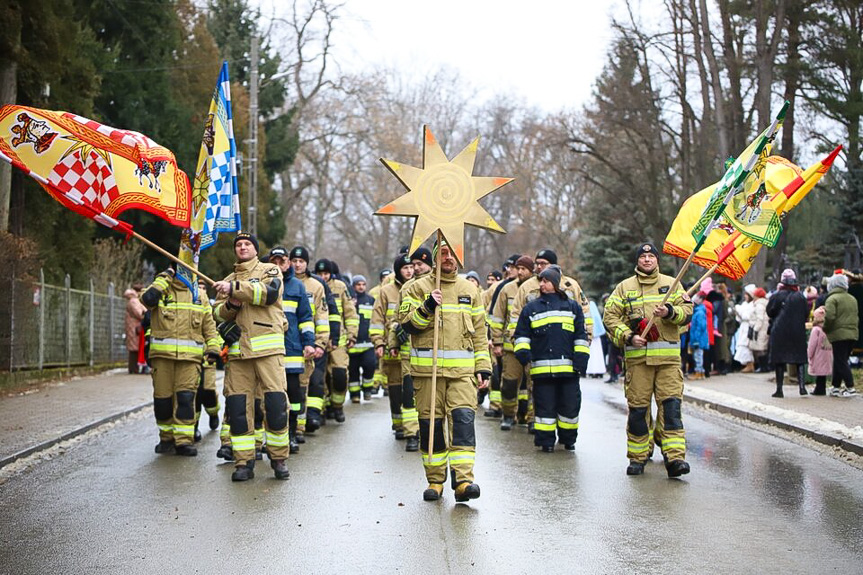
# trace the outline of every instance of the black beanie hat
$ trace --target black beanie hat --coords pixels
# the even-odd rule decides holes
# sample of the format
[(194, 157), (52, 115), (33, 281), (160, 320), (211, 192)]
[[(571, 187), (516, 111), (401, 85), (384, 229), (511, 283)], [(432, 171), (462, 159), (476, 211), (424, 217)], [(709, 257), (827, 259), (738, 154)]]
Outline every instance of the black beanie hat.
[(397, 256), (394, 261), (393, 268), (395, 275), (396, 279), (400, 284), (404, 281), (400, 273), (403, 267), (411, 263), (409, 257), (405, 254)]
[(337, 276), (340, 276), (340, 269), (338, 265), (335, 261), (331, 260), (329, 260), (331, 273)]
[(411, 254), (410, 259), (413, 263), (414, 260), (419, 260), (429, 266), (433, 266), (434, 264), (431, 251), (427, 248), (423, 247), (419, 247)]
[(498, 270), (491, 270), (488, 275), (493, 277), (497, 280), (501, 280), (503, 276), (502, 277), (502, 273)]
[(318, 260), (315, 264), (314, 269), (315, 273), (327, 272), (332, 274), (332, 267), (330, 263), (327, 259), (322, 259)]
[(554, 265), (550, 265), (539, 274), (540, 279), (545, 279), (551, 283), (554, 287), (556, 291), (560, 291), (559, 287), (561, 279), (561, 273), (559, 268)]
[(381, 281), (392, 273), (392, 270), (386, 269), (382, 269), (379, 275), (379, 280)]
[(647, 253), (653, 253), (658, 259), (659, 253), (655, 246), (650, 242), (643, 243), (637, 248), (635, 258), (637, 263), (640, 256)]
[(295, 246), (291, 251), (291, 256), (290, 254), (291, 259), (298, 258), (303, 260), (309, 263), (310, 259), (309, 251), (305, 247), (301, 246)]
[(505, 261), (502, 267), (504, 269), (508, 268), (509, 267), (514, 266), (517, 261), (521, 256), (521, 254), (514, 254), (505, 260)]
[(401, 246), (398, 253), (400, 254), (398, 255), (407, 255), (409, 251), (409, 247), (408, 245), (404, 245), (402, 246)]
[(546, 260), (553, 265), (558, 263), (557, 254), (553, 250), (549, 249), (544, 249), (539, 251), (534, 259), (542, 259)]
[(236, 247), (237, 242), (241, 240), (246, 240), (252, 243), (256, 251), (256, 253), (260, 251), (258, 241), (254, 235), (250, 233), (241, 231), (242, 232), (238, 232), (234, 239), (233, 245)]
[(287, 258), (287, 251), (284, 247), (280, 246), (274, 246), (270, 251), (267, 257), (270, 259), (277, 257)]

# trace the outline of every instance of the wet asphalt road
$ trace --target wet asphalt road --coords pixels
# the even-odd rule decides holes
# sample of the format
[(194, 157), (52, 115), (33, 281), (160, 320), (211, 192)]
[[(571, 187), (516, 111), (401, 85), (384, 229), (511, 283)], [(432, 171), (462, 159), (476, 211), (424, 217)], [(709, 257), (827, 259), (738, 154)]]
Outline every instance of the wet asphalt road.
[(216, 460), (217, 433), (206, 431), (197, 459), (154, 455), (156, 432), (149, 413), (81, 444), (57, 459), (41, 463), (0, 485), (0, 573), (325, 573), (733, 573), (863, 573), (863, 472), (830, 457), (713, 416), (684, 411), (693, 473), (680, 480), (668, 480), (661, 462), (650, 463), (644, 477), (626, 477), (624, 414), (618, 406), (620, 390), (591, 380), (585, 383), (580, 436), (576, 452), (537, 453), (523, 428), (504, 434), (493, 421), (479, 417), (476, 474), (483, 496), (467, 505), (456, 505), (448, 488), (441, 503), (422, 502), (425, 484), (418, 454), (406, 454), (390, 434), (386, 398), (347, 407), (348, 422), (340, 426), (330, 423), (290, 459), (291, 480), (276, 482), (266, 461), (258, 463), (255, 480), (241, 485), (230, 482), (231, 465)]

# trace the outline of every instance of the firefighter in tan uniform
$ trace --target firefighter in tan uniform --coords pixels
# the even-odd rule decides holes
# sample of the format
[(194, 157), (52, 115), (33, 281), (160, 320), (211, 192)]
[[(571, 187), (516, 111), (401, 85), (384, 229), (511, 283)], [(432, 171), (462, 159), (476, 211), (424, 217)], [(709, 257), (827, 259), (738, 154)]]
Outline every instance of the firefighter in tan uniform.
[(214, 362), (219, 352), (216, 328), (208, 306), (193, 300), (193, 294), (183, 281), (176, 277), (173, 269), (161, 273), (139, 298), (151, 313), (149, 357), (151, 362), (154, 393), (154, 409), (160, 440), (155, 449), (155, 453), (168, 453), (173, 449), (177, 455), (196, 456), (198, 451), (194, 446), (194, 430), (196, 421), (195, 400), (201, 374), (201, 365), (204, 357)]
[[(425, 473), (429, 484), (422, 496), (427, 501), (440, 500), (449, 465), (456, 502), (461, 502), (480, 497), (480, 487), (474, 482), (476, 389), (488, 385), (491, 371), (485, 313), (478, 291), (471, 282), (458, 276), (457, 261), (444, 242), (437, 257), (441, 258), (441, 288), (435, 290), (435, 271), (414, 282), (404, 290), (398, 316), (402, 326), (411, 336), (411, 369), (420, 419), (421, 445)], [(433, 360), (435, 310), (439, 305), (438, 323), (436, 398), (430, 398)], [(433, 439), (432, 453), (427, 453), (430, 434)], [(436, 408), (432, 415), (432, 400)]]
[(522, 366), (516, 358), (512, 339), (506, 336), (504, 317), (508, 322), (511, 315), (511, 308), (521, 285), (533, 277), (534, 263), (533, 259), (528, 256), (521, 256), (516, 261), (514, 265), (516, 276), (514, 280), (504, 285), (497, 297), (490, 319), (493, 354), (502, 360), (501, 392), (501, 403), (503, 418), (499, 428), (506, 431), (511, 430), (515, 422), (515, 418), (518, 405), (518, 393), (521, 382), (529, 377), (529, 367)]
[[(309, 387), (311, 379), (316, 370), (316, 360), (322, 360), (329, 344), (330, 334), (329, 313), (324, 286), (307, 271), (310, 257), (307, 249), (301, 246), (295, 246), (290, 253), (291, 265), (297, 278), (303, 283), (311, 306), (313, 319), (315, 326), (315, 348), (314, 357), (305, 359), (305, 368), (300, 380), (302, 394), (304, 398), (298, 415), (297, 424), (296, 440), (299, 445), (305, 443), (305, 436), (308, 408), (312, 407), (315, 411), (319, 421), (323, 403), (322, 399), (318, 397), (309, 397)], [(314, 405), (310, 406), (310, 400)]]
[[(417, 451), (419, 447), (419, 431), (418, 414), (411, 371), (409, 335), (399, 327), (391, 333), (391, 344), (399, 346), (401, 361), (401, 374), (402, 388), (401, 392), (402, 404), (402, 414), (405, 425), (407, 438), (406, 451)], [(413, 277), (401, 286), (397, 303), (397, 307), (401, 306), (402, 295), (410, 284), (432, 272), (433, 258), (431, 251), (424, 247), (419, 247), (410, 256), (410, 260), (413, 267)], [(398, 333), (402, 334), (400, 338), (395, 337)]]
[[(628, 406), (627, 435), (627, 456), (630, 461), (626, 475), (639, 475), (643, 473), (645, 461), (649, 458), (651, 434), (655, 436), (664, 456), (668, 477), (678, 477), (689, 472), (689, 465), (685, 460), (685, 436), (681, 412), (683, 378), (680, 366), (679, 328), (690, 322), (694, 307), (683, 289), (678, 288), (670, 297), (664, 306), (659, 306), (673, 283), (673, 278), (659, 273), (658, 252), (652, 244), (644, 243), (637, 249), (635, 275), (619, 283), (605, 305), (604, 324), (615, 345), (624, 349), (625, 379), (624, 388)], [(655, 398), (657, 409), (655, 434), (651, 427), (651, 397)], [(656, 318), (656, 324), (644, 338), (641, 334), (650, 316)]]
[(234, 250), (238, 261), (234, 265), (234, 272), (214, 285), (218, 294), (213, 314), (219, 322), (235, 322), (240, 338), (229, 347), (225, 379), (226, 408), (228, 412), (235, 469), (232, 475), (232, 481), (245, 481), (254, 477), (255, 451), (255, 400), (257, 392), (263, 396), (263, 410), (267, 449), (276, 479), (287, 479), (289, 475), (286, 463), (289, 452), (288, 406), (283, 358), (285, 354), (284, 335), (287, 325), (282, 306), (282, 273), (278, 266), (260, 262), (257, 257), (258, 245), (255, 236), (241, 231), (234, 239)]
[[(521, 285), (511, 307), (511, 311), (506, 328), (506, 339), (512, 342), (516, 325), (520, 314), (525, 305), (540, 296), (540, 291), (538, 275), (535, 275)], [(592, 341), (593, 323), (588, 300), (575, 279), (562, 274), (560, 290), (564, 292), (568, 298), (580, 304), (584, 314), (585, 327), (588, 337), (588, 342)], [(544, 249), (539, 251), (534, 259), (535, 267), (534, 273), (538, 274), (550, 266), (557, 265), (558, 261), (556, 253), (550, 249)], [(527, 417), (529, 432), (533, 432), (533, 423), (534, 417), (531, 393), (532, 383), (528, 377), (528, 384), (526, 392), (528, 405)]]
[[(494, 270), (489, 274), (489, 283), (493, 285), (486, 291), (489, 295), (487, 300), (484, 296), (484, 305), (487, 315), (489, 339), (491, 342), (493, 330), (504, 331), (508, 318), (502, 316), (497, 318), (493, 313), (502, 290), (516, 279), (515, 263), (521, 255), (513, 254), (503, 264), (504, 274)], [(478, 405), (482, 405), (487, 394), (489, 399), (489, 408), (484, 411), (484, 417), (500, 418), (503, 414), (501, 403), (501, 383), (503, 367), (501, 357), (492, 357), (493, 372), (490, 385), (487, 390), (478, 390)], [(527, 403), (525, 400), (525, 413)]]
[(403, 284), (411, 279), (413, 274), (413, 266), (407, 256), (401, 255), (394, 260), (393, 281), (382, 286), (374, 303), (369, 331), (376, 355), (381, 361), (381, 365), (388, 391), (393, 431), (397, 440), (409, 438), (412, 451), (418, 449), (419, 424), (416, 418), (404, 421), (402, 410), (402, 361), (400, 355), (399, 337), (406, 342), (409, 338), (397, 323), (397, 312), (400, 299), (399, 291)]
[(333, 294), (336, 304), (336, 310), (330, 310), (330, 319), (338, 321), (340, 325), (340, 334), (338, 342), (330, 345), (328, 356), (328, 387), (331, 413), (333, 419), (340, 423), (346, 421), (343, 408), (348, 389), (348, 371), (350, 360), (348, 350), (355, 344), (359, 326), (359, 317), (347, 286), (342, 280), (334, 276), (331, 262), (325, 259), (316, 261), (315, 271), (328, 285)]
[[(383, 370), (383, 366), (384, 358), (378, 358), (378, 365), (374, 375), (372, 392), (376, 393), (383, 388), (384, 394), (388, 396), (386, 377)], [(381, 270), (380, 277), (380, 283), (372, 288), (368, 293), (376, 302), (381, 291), (385, 285), (392, 283), (395, 279), (395, 275), (389, 270)]]

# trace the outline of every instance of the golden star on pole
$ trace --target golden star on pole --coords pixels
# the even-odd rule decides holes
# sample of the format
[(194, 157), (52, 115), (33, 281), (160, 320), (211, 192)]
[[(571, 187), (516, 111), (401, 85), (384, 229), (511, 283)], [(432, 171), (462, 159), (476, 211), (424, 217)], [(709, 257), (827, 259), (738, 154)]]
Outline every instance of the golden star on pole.
[(428, 126), (424, 126), (423, 153), (423, 169), (380, 158), (382, 162), (409, 192), (376, 211), (376, 215), (416, 217), (409, 253), (413, 253), (427, 238), (439, 230), (451, 248), (459, 264), (463, 266), (464, 258), (464, 225), (467, 224), (500, 233), (506, 233), (477, 201), (510, 182), (513, 178), (472, 176), (479, 139), (475, 139), (450, 162)]

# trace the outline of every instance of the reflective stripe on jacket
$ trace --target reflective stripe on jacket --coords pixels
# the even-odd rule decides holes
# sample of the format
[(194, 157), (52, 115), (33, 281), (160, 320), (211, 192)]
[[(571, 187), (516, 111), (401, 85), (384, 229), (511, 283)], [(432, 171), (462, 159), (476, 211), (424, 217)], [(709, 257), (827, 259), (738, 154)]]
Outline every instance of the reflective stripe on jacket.
[(584, 324), (584, 315), (580, 304), (572, 300), (563, 298), (556, 294), (544, 294), (527, 304), (520, 314), (515, 331), (515, 356), (524, 365), (531, 363), (530, 373), (532, 377), (571, 377), (574, 373), (585, 374), (589, 355), (589, 345)]

